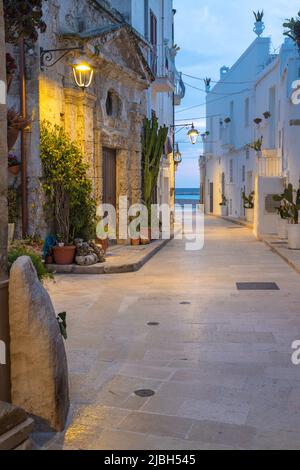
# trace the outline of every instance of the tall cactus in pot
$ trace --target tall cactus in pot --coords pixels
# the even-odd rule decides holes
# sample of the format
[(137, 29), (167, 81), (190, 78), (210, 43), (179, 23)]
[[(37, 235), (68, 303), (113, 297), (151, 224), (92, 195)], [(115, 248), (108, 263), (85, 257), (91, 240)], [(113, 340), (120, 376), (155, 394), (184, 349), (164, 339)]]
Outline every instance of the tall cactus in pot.
[(149, 216), (149, 220), (151, 220), (151, 207), (154, 191), (156, 187), (159, 174), (160, 164), (163, 152), (164, 145), (168, 135), (168, 127), (159, 127), (157, 118), (153, 116), (151, 120), (145, 118), (142, 140), (142, 150), (143, 154), (142, 175), (143, 197), (143, 202), (147, 207)]

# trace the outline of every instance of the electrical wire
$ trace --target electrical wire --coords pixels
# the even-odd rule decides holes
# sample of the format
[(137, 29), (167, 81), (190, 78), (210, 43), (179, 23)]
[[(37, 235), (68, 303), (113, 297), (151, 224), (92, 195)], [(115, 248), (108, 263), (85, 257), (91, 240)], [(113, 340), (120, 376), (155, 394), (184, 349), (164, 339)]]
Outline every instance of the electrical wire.
[[(217, 83), (228, 84), (234, 85), (236, 84), (238, 85), (243, 84), (247, 84), (254, 83), (254, 81), (248, 81), (236, 82), (232, 82), (221, 80), (217, 81), (211, 80), (211, 83), (219, 84)], [(196, 80), (203, 81), (206, 79), (204, 78), (197, 77), (183, 73), (182, 74), (182, 75)]]

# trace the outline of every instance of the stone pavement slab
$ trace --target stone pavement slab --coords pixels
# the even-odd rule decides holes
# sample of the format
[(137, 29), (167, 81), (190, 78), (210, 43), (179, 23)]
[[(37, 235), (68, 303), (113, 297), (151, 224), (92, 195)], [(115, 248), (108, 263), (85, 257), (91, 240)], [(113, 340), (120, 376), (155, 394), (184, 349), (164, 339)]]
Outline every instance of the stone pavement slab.
[[(70, 372), (71, 410), (66, 432), (43, 439), (36, 437), (42, 448), (57, 449), (97, 449), (116, 450), (146, 449), (150, 450), (207, 449), (267, 449), (300, 448), (300, 415), (299, 411), (300, 369), (292, 364), (292, 342), (300, 339), (299, 301), (299, 275), (263, 243), (257, 241), (246, 226), (233, 231), (231, 222), (207, 216), (205, 230), (205, 245), (203, 250), (198, 252), (185, 251), (185, 241), (173, 240), (139, 272), (106, 276), (60, 275), (48, 287), (57, 311), (68, 311), (68, 340), (66, 344)], [(281, 290), (270, 292), (238, 292), (236, 282), (276, 282)], [(138, 389), (152, 389), (154, 396), (142, 398), (135, 395)]]

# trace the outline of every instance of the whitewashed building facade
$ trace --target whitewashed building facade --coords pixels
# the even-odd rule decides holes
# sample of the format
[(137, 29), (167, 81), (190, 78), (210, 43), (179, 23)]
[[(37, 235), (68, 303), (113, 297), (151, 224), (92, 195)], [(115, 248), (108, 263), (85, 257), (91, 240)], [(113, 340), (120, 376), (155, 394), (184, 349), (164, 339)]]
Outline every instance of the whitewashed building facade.
[[(276, 216), (271, 195), (280, 192), (285, 182), (290, 182), (298, 188), (300, 176), (300, 160), (299, 156), (300, 136), (300, 106), (292, 103), (295, 83), (300, 77), (300, 55), (292, 40), (286, 39), (278, 54), (271, 54), (271, 39), (266, 37), (257, 37), (254, 41), (231, 68), (222, 67), (219, 82), (207, 95), (207, 129), (210, 133), (205, 144), (204, 155), (200, 157), (201, 189), (206, 212), (221, 215), (222, 209), (222, 195), (227, 200), (228, 215), (234, 218), (245, 218), (242, 196), (243, 191), (248, 195), (255, 190), (254, 231), (258, 236), (263, 233), (276, 233)], [(248, 146), (263, 137), (262, 156), (258, 158), (257, 153)]]

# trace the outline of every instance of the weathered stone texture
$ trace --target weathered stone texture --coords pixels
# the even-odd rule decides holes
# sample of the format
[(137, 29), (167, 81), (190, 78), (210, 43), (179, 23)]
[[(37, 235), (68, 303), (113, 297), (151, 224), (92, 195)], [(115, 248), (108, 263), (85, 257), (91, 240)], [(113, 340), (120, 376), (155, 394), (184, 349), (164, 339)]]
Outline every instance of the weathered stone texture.
[(3, 5), (1, 0), (0, 3), (0, 93), (0, 169), (0, 281), (6, 277), (6, 262), (7, 240), (7, 142), (6, 135), (7, 137), (6, 122), (6, 95), (5, 91), (6, 87), (5, 54), (4, 29), (3, 14)]
[(20, 406), (32, 415), (38, 418), (38, 422), (56, 430), (63, 430), (69, 407), (67, 361), (63, 341), (50, 297), (39, 281), (31, 260), (27, 257), (21, 257), (14, 264), (11, 270), (10, 281), (10, 299), (11, 360), (12, 376), (12, 402), (16, 405)]

